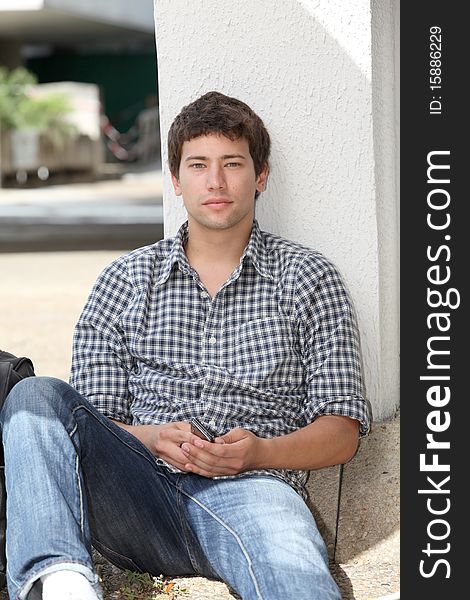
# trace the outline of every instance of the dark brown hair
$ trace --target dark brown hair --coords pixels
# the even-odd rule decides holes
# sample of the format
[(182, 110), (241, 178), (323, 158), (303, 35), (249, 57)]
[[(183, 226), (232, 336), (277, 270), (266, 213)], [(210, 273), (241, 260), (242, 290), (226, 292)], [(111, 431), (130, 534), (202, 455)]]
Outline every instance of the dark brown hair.
[(256, 176), (260, 174), (265, 165), (268, 165), (270, 150), (270, 137), (262, 121), (246, 103), (212, 90), (184, 107), (174, 120), (168, 134), (168, 157), (170, 170), (173, 176), (178, 177), (183, 143), (197, 137), (214, 133), (219, 133), (232, 140), (242, 138), (248, 141), (250, 153), (253, 160)]

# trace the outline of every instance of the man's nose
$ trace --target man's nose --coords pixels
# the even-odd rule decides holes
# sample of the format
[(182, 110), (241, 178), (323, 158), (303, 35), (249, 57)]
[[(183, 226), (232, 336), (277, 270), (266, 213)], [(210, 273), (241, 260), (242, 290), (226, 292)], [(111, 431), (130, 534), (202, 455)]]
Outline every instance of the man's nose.
[(208, 173), (207, 186), (209, 190), (217, 189), (221, 189), (225, 187), (225, 179), (223, 169), (220, 165), (213, 165), (209, 168)]

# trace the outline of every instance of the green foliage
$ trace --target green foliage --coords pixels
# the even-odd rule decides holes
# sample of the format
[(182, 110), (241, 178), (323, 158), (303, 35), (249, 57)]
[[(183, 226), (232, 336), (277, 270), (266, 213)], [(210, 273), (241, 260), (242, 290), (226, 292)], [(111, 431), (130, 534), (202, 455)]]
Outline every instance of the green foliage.
[(125, 581), (121, 586), (117, 598), (124, 600), (176, 600), (180, 598), (186, 597), (186, 590), (177, 588), (176, 584), (163, 576), (153, 577), (145, 572), (141, 574), (130, 571), (125, 571)]
[(9, 71), (4, 67), (0, 67), (0, 130), (6, 130), (31, 128), (41, 132), (47, 132), (55, 143), (59, 144), (74, 134), (76, 130), (74, 126), (66, 121), (65, 117), (70, 113), (71, 109), (67, 96), (60, 94), (53, 94), (35, 97), (31, 90), (31, 86), (35, 85), (37, 81), (34, 75), (22, 67)]
[(25, 102), (27, 87), (36, 83), (34, 76), (22, 67), (10, 72), (4, 67), (0, 67), (0, 127), (3, 129), (11, 129), (16, 128), (18, 119), (17, 112), (19, 105)]

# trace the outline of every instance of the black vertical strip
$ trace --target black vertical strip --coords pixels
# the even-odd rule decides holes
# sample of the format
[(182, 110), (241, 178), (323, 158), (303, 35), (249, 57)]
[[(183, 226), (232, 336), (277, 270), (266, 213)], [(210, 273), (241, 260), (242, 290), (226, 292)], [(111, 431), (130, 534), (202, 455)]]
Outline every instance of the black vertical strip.
[(401, 463), (402, 476), (401, 499), (401, 599), (460, 598), (469, 594), (464, 565), (469, 527), (465, 509), (469, 503), (466, 484), (469, 470), (468, 451), (470, 436), (467, 406), (470, 396), (465, 376), (470, 370), (470, 352), (468, 318), (468, 266), (470, 227), (467, 206), (470, 202), (465, 183), (469, 173), (467, 141), (470, 132), (466, 96), (469, 52), (467, 48), (468, 28), (461, 2), (401, 2), (401, 84), (401, 404), (402, 408)]

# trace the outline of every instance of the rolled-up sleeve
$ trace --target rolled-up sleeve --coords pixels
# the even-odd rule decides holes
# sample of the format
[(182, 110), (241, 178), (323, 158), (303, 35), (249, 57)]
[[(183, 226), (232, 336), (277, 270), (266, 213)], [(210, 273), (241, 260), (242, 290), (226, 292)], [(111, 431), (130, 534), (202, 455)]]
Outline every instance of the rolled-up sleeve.
[(70, 384), (89, 400), (105, 416), (127, 423), (131, 423), (130, 407), (131, 401), (128, 389), (128, 375), (133, 366), (133, 360), (127, 348), (123, 332), (120, 324), (122, 315), (133, 298), (132, 287), (126, 276), (124, 261), (118, 259), (103, 271), (94, 286), (87, 301), (74, 331)]
[(321, 260), (304, 260), (298, 275), (297, 308), (302, 324), (303, 354), (306, 376), (307, 396), (304, 404), (303, 415), (305, 423), (310, 423), (321, 415), (337, 415), (346, 416), (358, 420), (360, 425), (360, 435), (365, 436), (369, 432), (371, 416), (369, 404), (364, 394), (359, 335), (353, 305), (339, 273), (330, 262), (321, 256)]

